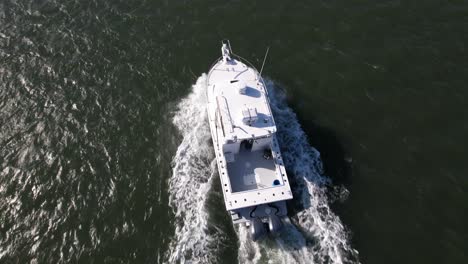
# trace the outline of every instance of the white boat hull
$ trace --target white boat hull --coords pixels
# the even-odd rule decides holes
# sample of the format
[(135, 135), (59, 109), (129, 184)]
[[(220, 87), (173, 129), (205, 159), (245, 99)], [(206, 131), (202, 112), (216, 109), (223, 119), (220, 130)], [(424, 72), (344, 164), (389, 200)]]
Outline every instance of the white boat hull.
[(287, 210), (285, 201), (293, 198), (276, 135), (276, 125), (269, 105), (268, 94), (263, 80), (256, 69), (247, 65), (234, 55), (228, 54), (223, 50), (225, 56), (217, 61), (211, 69), (208, 75), (207, 106), (208, 117), (226, 208), (230, 213), (235, 224), (244, 223), (251, 226), (254, 240), (263, 234), (258, 230), (259, 222), (268, 224), (268, 229), (272, 232), (277, 232), (279, 228), (277, 219), (287, 216)]

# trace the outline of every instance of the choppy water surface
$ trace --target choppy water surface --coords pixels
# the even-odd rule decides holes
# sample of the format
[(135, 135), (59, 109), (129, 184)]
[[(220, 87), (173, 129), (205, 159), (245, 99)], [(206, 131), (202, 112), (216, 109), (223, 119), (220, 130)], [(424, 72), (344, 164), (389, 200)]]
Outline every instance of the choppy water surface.
[[(468, 180), (465, 162), (468, 128), (467, 92), (468, 60), (466, 49), (468, 33), (468, 7), (464, 1), (428, 1), (416, 4), (391, 1), (318, 1), (250, 1), (56, 1), (0, 0), (0, 263), (334, 263), (467, 263)], [(225, 212), (204, 108), (206, 72), (212, 61), (219, 56), (219, 39), (229, 37), (235, 51), (258, 65), (268, 44), (272, 49), (265, 70), (285, 163), (293, 185), (295, 200), (289, 203), (291, 219), (281, 236), (256, 243), (248, 241), (246, 228), (233, 227)]]

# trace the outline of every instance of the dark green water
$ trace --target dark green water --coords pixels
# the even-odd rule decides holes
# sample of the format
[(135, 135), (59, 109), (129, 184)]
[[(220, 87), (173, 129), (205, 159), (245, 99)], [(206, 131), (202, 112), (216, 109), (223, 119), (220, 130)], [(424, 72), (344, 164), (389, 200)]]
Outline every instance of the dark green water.
[[(468, 2), (463, 1), (141, 1), (24, 1), (0, 0), (0, 263), (98, 263), (235, 262), (396, 263), (468, 263), (468, 168), (466, 164), (468, 125)], [(289, 234), (254, 245), (248, 242), (243, 231), (234, 229), (224, 211), (203, 108), (203, 75), (219, 54), (219, 40), (229, 37), (235, 52), (259, 66), (268, 45), (270, 53), (264, 72), (268, 79), (285, 159), (297, 199), (290, 204), (292, 225), (287, 230)]]

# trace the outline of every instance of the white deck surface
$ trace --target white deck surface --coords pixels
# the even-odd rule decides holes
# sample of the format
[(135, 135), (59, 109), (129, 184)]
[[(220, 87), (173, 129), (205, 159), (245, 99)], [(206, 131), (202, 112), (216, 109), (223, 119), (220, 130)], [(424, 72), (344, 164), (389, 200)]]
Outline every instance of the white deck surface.
[[(292, 194), (276, 138), (276, 126), (268, 103), (267, 94), (262, 79), (258, 77), (258, 73), (253, 69), (236, 60), (230, 63), (219, 61), (213, 66), (208, 76), (208, 104), (207, 108), (209, 120), (224, 197), (227, 210), (233, 210), (292, 199)], [(272, 159), (263, 159), (263, 150), (247, 152), (241, 149), (239, 153), (235, 154), (223, 153), (223, 145), (229, 140), (237, 142), (243, 139), (257, 138), (263, 136), (269, 136), (273, 142), (268, 146), (272, 151)], [(248, 107), (257, 109), (258, 121), (250, 126), (242, 122), (242, 110)], [(238, 92), (238, 88), (232, 80), (244, 81), (248, 88), (245, 95)], [(222, 117), (222, 122), (215, 122), (218, 114)], [(272, 185), (275, 179), (280, 180), (280, 185)]]
[(256, 151), (252, 152), (244, 150), (241, 150), (239, 154), (235, 155), (235, 162), (227, 162), (227, 169), (232, 191), (234, 193), (244, 191), (268, 188), (273, 186), (273, 182), (277, 179), (281, 182), (281, 176), (276, 174), (274, 159), (265, 159), (263, 156), (263, 151)]
[[(213, 98), (221, 98), (217, 100), (226, 100), (229, 108), (229, 118), (224, 118), (225, 122), (228, 119), (232, 120), (232, 127), (225, 127), (226, 138), (231, 138), (236, 137), (239, 139), (263, 136), (276, 132), (276, 128), (272, 114), (268, 104), (267, 96), (262, 82), (257, 79), (255, 70), (238, 61), (234, 61), (227, 64), (221, 61), (214, 67), (210, 73), (209, 79), (208, 96), (210, 103)], [(249, 125), (242, 123), (243, 116), (241, 111), (247, 108), (256, 108), (258, 116), (258, 121)], [(238, 82), (234, 81), (241, 81), (247, 85), (246, 94), (240, 94), (238, 90)], [(216, 102), (220, 104), (224, 104), (224, 102)]]

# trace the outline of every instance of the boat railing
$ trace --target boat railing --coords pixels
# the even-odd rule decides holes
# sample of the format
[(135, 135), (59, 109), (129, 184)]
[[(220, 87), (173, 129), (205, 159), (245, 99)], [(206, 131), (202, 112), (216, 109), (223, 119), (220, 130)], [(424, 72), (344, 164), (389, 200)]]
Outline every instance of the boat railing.
[[(266, 96), (265, 95), (268, 104), (267, 104), (270, 111), (270, 113), (272, 113), (270, 105), (270, 102), (267, 87), (260, 73), (255, 66), (246, 59), (241, 56), (236, 54), (233, 52), (229, 41), (228, 40), (229, 49), (232, 56), (242, 62), (246, 64), (251, 68), (253, 69), (256, 75), (257, 80), (261, 82), (264, 88), (264, 89)], [(220, 62), (223, 58), (222, 56), (221, 56), (213, 62), (211, 66), (210, 65), (210, 70), (207, 77), (207, 80), (209, 80), (212, 73), (215, 65)], [(274, 118), (272, 117), (273, 124), (275, 124)], [(207, 93), (208, 95), (208, 91), (207, 89)]]
[[(222, 130), (224, 138), (226, 136), (223, 120), (220, 107), (219, 104), (218, 98), (217, 100), (216, 98), (217, 108), (215, 113), (218, 114), (218, 118), (219, 117)], [(217, 122), (217, 120), (214, 121)]]
[[(262, 81), (262, 84), (266, 87), (262, 77), (256, 67), (246, 59), (236, 54), (231, 51), (231, 54), (235, 57), (240, 61), (246, 64), (254, 70), (257, 76), (257, 79)], [(208, 74), (208, 80), (213, 70), (214, 66), (215, 65), (224, 58), (220, 57), (217, 59), (211, 64), (209, 73)]]
[(222, 60), (222, 56), (218, 58), (211, 64), (210, 69), (208, 73), (207, 79), (209, 80), (211, 74), (214, 68), (214, 66)]

